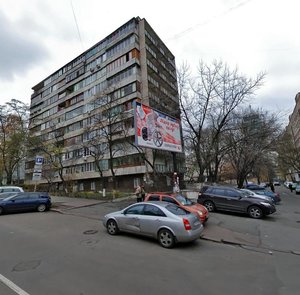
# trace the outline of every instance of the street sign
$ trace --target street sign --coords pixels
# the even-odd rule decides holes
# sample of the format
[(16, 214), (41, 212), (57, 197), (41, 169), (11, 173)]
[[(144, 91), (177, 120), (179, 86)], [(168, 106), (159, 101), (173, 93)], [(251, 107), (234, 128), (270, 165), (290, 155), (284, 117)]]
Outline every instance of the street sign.
[(36, 156), (35, 163), (37, 165), (42, 165), (43, 163), (44, 158), (41, 156)]
[(42, 175), (42, 173), (40, 172), (34, 172), (33, 175), (32, 180), (35, 181), (40, 180)]

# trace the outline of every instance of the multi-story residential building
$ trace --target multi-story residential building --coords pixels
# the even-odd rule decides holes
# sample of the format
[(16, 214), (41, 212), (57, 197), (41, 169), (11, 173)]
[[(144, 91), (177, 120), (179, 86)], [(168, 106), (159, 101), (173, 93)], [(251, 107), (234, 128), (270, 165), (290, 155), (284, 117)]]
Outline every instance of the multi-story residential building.
[[(139, 102), (179, 120), (180, 116), (175, 59), (173, 55), (146, 21), (138, 17), (130, 20), (108, 36), (49, 76), (32, 88), (34, 92), (31, 97), (30, 118), (30, 131), (39, 140), (32, 148), (26, 162), (26, 184), (50, 184), (59, 188), (66, 183), (76, 191), (100, 190), (105, 187), (132, 191), (139, 183), (144, 182), (155, 189), (165, 189), (172, 186), (172, 178), (175, 171), (179, 173), (184, 172), (184, 154), (162, 150), (142, 148), (135, 144), (134, 103)], [(44, 157), (44, 165), (36, 167), (36, 155)]]
[(295, 106), (293, 112), (289, 117), (288, 131), (289, 131), (292, 136), (294, 142), (296, 146), (300, 148), (300, 93), (298, 93), (295, 97)]
[[(295, 97), (295, 105), (294, 109), (292, 113), (289, 117), (289, 123), (287, 127), (287, 131), (291, 134), (292, 140), (296, 148), (300, 148), (300, 93), (297, 93)], [(287, 176), (288, 180), (291, 180), (299, 182), (300, 180), (300, 171), (296, 171), (294, 170), (296, 169), (291, 167)]]

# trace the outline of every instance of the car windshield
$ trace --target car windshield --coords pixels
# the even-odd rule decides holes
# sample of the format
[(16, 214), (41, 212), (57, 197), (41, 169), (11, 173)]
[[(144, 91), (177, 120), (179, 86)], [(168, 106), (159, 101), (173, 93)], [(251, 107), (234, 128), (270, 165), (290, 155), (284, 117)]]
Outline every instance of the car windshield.
[(13, 194), (15, 195), (12, 195), (8, 197), (4, 198), (4, 201), (7, 201), (15, 198), (18, 194)]
[(251, 193), (247, 191), (241, 190), (241, 192), (240, 192), (242, 197), (248, 197), (252, 195)]
[(174, 204), (170, 204), (172, 203), (168, 204), (165, 208), (172, 213), (176, 215), (186, 215), (191, 213), (187, 211)]
[(192, 201), (185, 197), (181, 195), (177, 195), (175, 198), (183, 205), (193, 205)]
[(265, 191), (257, 191), (256, 194), (263, 195), (267, 194), (266, 193)]

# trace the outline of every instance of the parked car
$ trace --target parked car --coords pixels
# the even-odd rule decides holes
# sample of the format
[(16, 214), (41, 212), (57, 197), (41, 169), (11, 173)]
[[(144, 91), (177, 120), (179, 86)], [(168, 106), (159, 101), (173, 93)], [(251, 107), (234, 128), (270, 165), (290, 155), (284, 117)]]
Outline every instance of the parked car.
[(51, 206), (51, 198), (47, 192), (20, 192), (13, 195), (0, 200), (0, 215), (4, 213), (33, 211), (35, 210), (39, 212), (43, 212), (49, 210)]
[(103, 220), (103, 224), (110, 235), (115, 235), (120, 232), (124, 232), (151, 237), (157, 239), (161, 246), (167, 248), (171, 248), (178, 242), (187, 242), (196, 240), (200, 237), (203, 230), (203, 226), (197, 216), (178, 206), (167, 202), (140, 202), (129, 206), (123, 210), (107, 214)]
[(247, 194), (246, 193), (234, 188), (222, 186), (203, 186), (199, 193), (197, 201), (205, 206), (211, 212), (217, 210), (222, 210), (232, 212), (243, 213), (248, 215), (253, 218), (261, 218), (272, 213), (276, 212), (276, 208), (271, 202), (252, 197)]
[(300, 194), (300, 184), (297, 184), (295, 188), (295, 192), (296, 194)]
[(262, 188), (267, 188), (269, 184), (265, 182), (262, 182), (258, 185)]
[(24, 192), (23, 188), (16, 186), (0, 186), (0, 193), (9, 192)]
[(245, 189), (251, 190), (257, 194), (269, 196), (273, 199), (274, 203), (277, 204), (281, 201), (280, 194), (276, 192), (274, 192), (274, 193), (268, 190), (264, 189), (261, 187), (255, 184), (249, 184), (251, 185), (246, 185)]
[(262, 187), (260, 185), (254, 184), (247, 184), (242, 188), (252, 190), (262, 190)]
[(205, 206), (202, 205), (192, 201), (186, 197), (179, 194), (168, 194), (160, 192), (154, 192), (146, 194), (145, 201), (152, 201), (150, 202), (159, 201), (163, 201), (176, 204), (182, 208), (186, 209), (188, 211), (197, 215), (202, 223), (204, 224), (208, 219), (209, 214), (208, 211)]
[(256, 192), (255, 193), (263, 196), (267, 196), (271, 197), (273, 201), (275, 204), (279, 204), (281, 201), (280, 194), (275, 192), (274, 193), (270, 191), (266, 190), (255, 190), (252, 192)]
[(290, 188), (290, 184), (292, 187), (292, 189), (295, 189), (297, 184), (293, 182), (289, 181), (285, 181), (284, 184), (284, 185), (286, 188)]
[(260, 191), (252, 191), (248, 189), (242, 189), (240, 190), (248, 194), (249, 196), (264, 200), (266, 200), (272, 202), (274, 205), (275, 203), (275, 198), (273, 198), (270, 196), (257, 193), (258, 192)]

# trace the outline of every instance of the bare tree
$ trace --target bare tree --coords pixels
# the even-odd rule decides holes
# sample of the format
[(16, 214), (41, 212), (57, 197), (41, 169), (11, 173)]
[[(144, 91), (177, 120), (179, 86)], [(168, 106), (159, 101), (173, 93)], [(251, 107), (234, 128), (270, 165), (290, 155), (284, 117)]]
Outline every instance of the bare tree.
[(227, 158), (231, 163), (236, 173), (237, 183), (238, 187), (242, 187), (249, 173), (251, 173), (255, 167), (257, 165), (272, 152), (274, 151), (275, 146), (280, 130), (277, 117), (273, 114), (249, 108), (249, 109), (242, 110), (238, 113), (235, 113), (233, 126), (226, 131), (225, 138), (228, 148)]
[(0, 106), (0, 160), (2, 168), (1, 174), (3, 170), (5, 172), (7, 184), (11, 184), (13, 180), (13, 175), (16, 169), (20, 163), (25, 157), (26, 151), (26, 142), (28, 135), (28, 118), (29, 110), (27, 105), (20, 101), (13, 99), (4, 105)]
[(200, 62), (198, 69), (198, 74), (195, 78), (191, 78), (188, 65), (184, 65), (179, 69), (178, 74), (179, 96), (182, 113), (184, 135), (186, 144), (194, 151), (199, 169), (199, 180), (203, 179), (204, 172), (207, 170), (211, 181), (216, 181), (218, 176), (219, 167), (223, 157), (226, 153), (222, 144), (222, 136), (229, 124), (231, 114), (240, 106), (256, 93), (255, 92), (262, 84), (265, 74), (263, 73), (258, 74), (256, 78), (248, 78), (238, 72), (237, 68), (231, 70), (227, 65), (222, 62), (215, 61), (210, 65)]
[(114, 163), (115, 158), (125, 153), (124, 141), (123, 139), (125, 130), (127, 130), (126, 126), (126, 119), (129, 119), (128, 115), (125, 111), (125, 106), (117, 100), (114, 94), (114, 89), (106, 89), (105, 93), (99, 93), (95, 99), (89, 103), (91, 108), (90, 115), (90, 124), (86, 126), (84, 135), (85, 141), (83, 144), (83, 148), (87, 150), (89, 154), (94, 158), (95, 165), (100, 175), (103, 189), (105, 186), (105, 180), (103, 176), (103, 169), (101, 165), (101, 160), (107, 160), (109, 164), (107, 164), (112, 176), (113, 189), (117, 189), (116, 174), (116, 169)]
[[(300, 171), (300, 150), (299, 146), (296, 145), (296, 141), (294, 136), (293, 133), (286, 130), (286, 131), (282, 133), (278, 141), (277, 146), (278, 160), (279, 166), (281, 170), (284, 175), (288, 174), (292, 172), (296, 172)], [(293, 171), (290, 170), (292, 169)]]
[(54, 125), (49, 128), (52, 130), (46, 133), (42, 136), (36, 137), (31, 137), (29, 144), (35, 147), (34, 150), (31, 150), (31, 155), (35, 157), (34, 153), (42, 155), (44, 157), (44, 161), (42, 173), (42, 177), (46, 180), (48, 184), (50, 190), (54, 183), (57, 177), (58, 177), (62, 185), (64, 192), (68, 193), (68, 182), (65, 173), (66, 164), (64, 160), (65, 149), (64, 148), (64, 128), (58, 129), (57, 130)]

